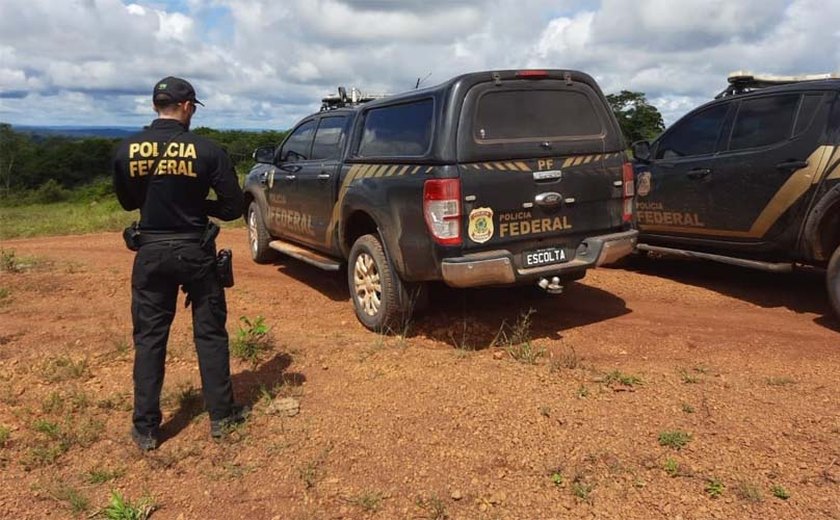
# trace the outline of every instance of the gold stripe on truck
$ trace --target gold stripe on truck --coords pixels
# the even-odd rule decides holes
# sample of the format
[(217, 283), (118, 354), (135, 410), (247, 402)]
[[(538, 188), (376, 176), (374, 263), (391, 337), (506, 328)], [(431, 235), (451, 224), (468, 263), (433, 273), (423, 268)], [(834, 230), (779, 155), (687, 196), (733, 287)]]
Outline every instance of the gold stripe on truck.
[(641, 226), (644, 231), (665, 231), (701, 235), (710, 235), (739, 238), (762, 238), (776, 221), (803, 195), (809, 190), (815, 178), (819, 178), (823, 174), (818, 168), (826, 168), (826, 162), (825, 157), (831, 157), (834, 147), (828, 146), (820, 146), (807, 159), (808, 166), (795, 171), (764, 208), (749, 230), (745, 231), (725, 230), (706, 228), (669, 226), (655, 225), (651, 226), (645, 225)]

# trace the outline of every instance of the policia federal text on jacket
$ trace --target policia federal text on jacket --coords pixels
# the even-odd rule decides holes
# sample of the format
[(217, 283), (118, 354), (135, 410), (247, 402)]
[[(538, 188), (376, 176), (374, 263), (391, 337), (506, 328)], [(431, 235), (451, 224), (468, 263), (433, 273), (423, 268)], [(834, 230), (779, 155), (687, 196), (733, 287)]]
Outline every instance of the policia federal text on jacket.
[[(191, 85), (183, 79), (168, 77), (157, 83), (153, 93), (154, 110), (160, 115), (149, 127), (121, 143), (114, 157), (114, 186), (119, 201), (125, 210), (140, 209), (139, 231), (135, 237), (137, 250), (132, 273), (132, 304), (133, 336), (135, 345), (133, 439), (143, 451), (157, 447), (161, 425), (160, 394), (163, 383), (167, 340), (175, 312), (178, 289), (183, 288), (192, 306), (194, 332), (205, 403), (211, 419), (211, 434), (220, 436), (225, 425), (243, 420), (242, 409), (234, 404), (230, 374), (225, 295), (215, 270), (215, 241), (207, 233), (209, 216), (228, 221), (242, 216), (243, 196), (231, 162), (226, 153), (210, 140), (189, 132), (189, 124), (199, 102)], [(207, 200), (211, 188), (218, 200)]]

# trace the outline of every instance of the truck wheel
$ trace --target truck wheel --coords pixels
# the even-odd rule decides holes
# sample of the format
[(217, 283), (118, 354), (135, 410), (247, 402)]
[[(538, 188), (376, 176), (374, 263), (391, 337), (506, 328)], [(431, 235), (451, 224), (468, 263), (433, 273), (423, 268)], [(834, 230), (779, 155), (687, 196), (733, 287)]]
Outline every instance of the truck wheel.
[(355, 313), (364, 326), (371, 330), (384, 333), (390, 330), (400, 332), (404, 326), (410, 308), (404, 284), (388, 261), (380, 241), (375, 235), (369, 234), (357, 239), (351, 248), (348, 265), (348, 282)]
[(247, 215), (247, 223), (249, 246), (252, 259), (257, 263), (268, 263), (276, 258), (276, 252), (272, 249), (268, 245), (272, 238), (266, 228), (261, 214), (261, 210), (255, 200), (249, 204)]
[(830, 300), (836, 316), (840, 320), (840, 247), (837, 247), (832, 255), (826, 272), (827, 278), (827, 288)]

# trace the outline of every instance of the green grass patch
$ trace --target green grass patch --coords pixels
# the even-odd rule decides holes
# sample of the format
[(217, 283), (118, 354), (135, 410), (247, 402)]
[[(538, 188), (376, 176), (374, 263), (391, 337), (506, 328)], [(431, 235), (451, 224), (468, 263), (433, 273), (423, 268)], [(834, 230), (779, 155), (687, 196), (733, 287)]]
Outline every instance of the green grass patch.
[(347, 499), (347, 502), (358, 507), (366, 512), (373, 513), (378, 511), (381, 509), (382, 503), (386, 496), (384, 493), (372, 491), (367, 491), (355, 496), (353, 496)]
[(242, 360), (251, 362), (253, 365), (257, 365), (263, 358), (265, 354), (271, 350), (272, 346), (272, 342), (270, 334), (270, 328), (265, 323), (265, 318), (261, 316), (251, 319), (246, 316), (241, 316), (240, 319), (241, 324), (230, 344), (230, 351), (233, 356)]
[(135, 503), (133, 503), (118, 491), (112, 491), (109, 503), (101, 512), (100, 515), (107, 520), (144, 520), (148, 519), (157, 507), (157, 506), (151, 498), (147, 497), (141, 499)]
[(770, 489), (770, 490), (774, 497), (778, 498), (782, 500), (788, 500), (791, 495), (783, 486), (774, 484)]
[(617, 383), (626, 386), (633, 387), (637, 385), (641, 385), (643, 382), (640, 377), (630, 374), (625, 374), (617, 370), (616, 370), (605, 375), (602, 382), (606, 385)]
[(88, 374), (87, 359), (74, 360), (66, 356), (59, 356), (46, 360), (41, 367), (41, 374), (46, 381), (53, 383), (66, 381), (80, 378)]
[(125, 469), (110, 469), (99, 467), (89, 470), (85, 476), (85, 481), (93, 485), (102, 484), (122, 477), (125, 473)]
[(511, 325), (503, 322), (497, 335), (491, 344), (502, 346), (509, 356), (516, 361), (527, 364), (536, 364), (541, 357), (545, 356), (546, 352), (544, 348), (534, 345), (531, 336), (532, 316), (537, 312), (533, 309), (529, 309), (528, 311), (522, 312), (518, 319)]
[(717, 478), (710, 478), (706, 480), (705, 491), (711, 498), (717, 498), (722, 495), (726, 488), (722, 481)]
[(3, 207), (0, 213), (0, 240), (21, 237), (48, 236), (74, 234), (81, 234), (105, 231), (119, 231), (138, 218), (138, 211), (128, 212), (124, 211), (115, 198), (98, 201), (69, 201), (53, 203), (30, 204), (21, 206)]
[(686, 446), (692, 437), (689, 433), (677, 430), (672, 431), (665, 431), (660, 433), (658, 439), (660, 446), (670, 447), (679, 450)]
[(4, 426), (0, 426), (0, 448), (5, 448), (10, 439), (11, 435), (11, 431), (9, 427)]

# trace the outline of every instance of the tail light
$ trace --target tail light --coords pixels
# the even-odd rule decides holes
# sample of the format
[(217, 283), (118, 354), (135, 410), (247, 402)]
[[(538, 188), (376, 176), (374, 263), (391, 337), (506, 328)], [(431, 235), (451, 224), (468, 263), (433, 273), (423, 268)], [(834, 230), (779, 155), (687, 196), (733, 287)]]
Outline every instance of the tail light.
[(623, 183), (623, 194), (624, 198), (623, 205), (622, 222), (631, 222), (633, 218), (634, 203), (635, 187), (634, 172), (632, 164), (628, 162), (624, 162), (622, 169)]
[(424, 185), (423, 200), (424, 217), (428, 228), (436, 242), (442, 245), (460, 245), (462, 241), (461, 235), (460, 179), (433, 179), (425, 181)]

